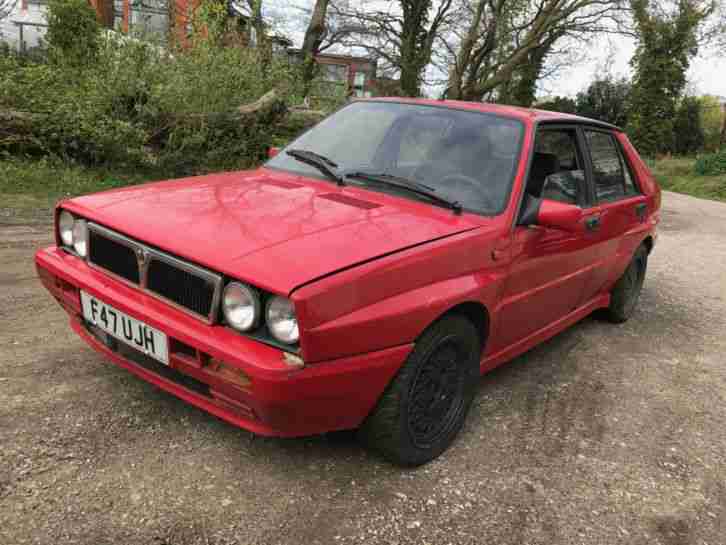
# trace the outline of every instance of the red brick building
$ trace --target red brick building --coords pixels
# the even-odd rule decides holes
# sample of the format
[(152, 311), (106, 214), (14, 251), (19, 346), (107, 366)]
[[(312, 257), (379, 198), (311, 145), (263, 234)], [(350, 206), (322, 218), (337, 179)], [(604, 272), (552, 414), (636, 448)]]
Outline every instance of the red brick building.
[[(324, 86), (328, 87), (330, 96), (343, 95), (350, 95), (358, 97), (367, 97), (376, 94), (376, 74), (377, 66), (376, 61), (366, 57), (336, 54), (323, 54), (316, 55), (315, 59), (320, 68), (321, 77)], [(288, 53), (292, 59), (301, 60), (301, 51), (297, 49), (288, 49)]]

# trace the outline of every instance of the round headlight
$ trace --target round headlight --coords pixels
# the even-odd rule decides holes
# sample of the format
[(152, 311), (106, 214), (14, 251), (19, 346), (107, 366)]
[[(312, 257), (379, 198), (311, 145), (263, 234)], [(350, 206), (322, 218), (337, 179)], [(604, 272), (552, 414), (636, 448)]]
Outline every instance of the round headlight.
[(224, 291), (222, 308), (225, 319), (234, 328), (241, 331), (247, 331), (255, 327), (259, 321), (260, 313), (260, 305), (259, 298), (256, 292), (249, 287), (243, 284), (235, 282), (231, 282), (226, 287)]
[(73, 248), (80, 257), (86, 257), (88, 249), (88, 234), (87, 221), (79, 219), (74, 222), (72, 231), (73, 243)]
[(59, 234), (63, 244), (69, 247), (73, 245), (73, 233), (74, 217), (68, 212), (64, 210), (60, 214), (58, 224)]
[(278, 340), (287, 344), (293, 344), (299, 340), (299, 329), (294, 307), (292, 301), (283, 297), (275, 296), (268, 302), (266, 314), (267, 325), (272, 335)]

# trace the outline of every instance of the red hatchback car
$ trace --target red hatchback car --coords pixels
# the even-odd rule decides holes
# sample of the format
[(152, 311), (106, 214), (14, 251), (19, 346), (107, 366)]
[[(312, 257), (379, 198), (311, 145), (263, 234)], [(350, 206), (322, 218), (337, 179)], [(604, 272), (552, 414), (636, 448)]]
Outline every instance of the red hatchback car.
[(628, 320), (636, 306), (659, 221), (660, 189), (622, 130), (605, 123), (563, 114), (485, 104), (430, 100), (378, 99), (352, 102), (309, 130), (255, 171), (225, 173), (130, 187), (62, 201), (56, 210), (56, 245), (39, 251), (35, 258), (41, 281), (69, 314), (72, 327), (88, 344), (122, 368), (225, 420), (262, 436), (297, 436), (355, 428), (366, 442), (396, 463), (411, 465), (425, 463), (445, 451), (461, 428), (476, 390), (477, 377), (561, 331), (599, 308), (613, 323)]

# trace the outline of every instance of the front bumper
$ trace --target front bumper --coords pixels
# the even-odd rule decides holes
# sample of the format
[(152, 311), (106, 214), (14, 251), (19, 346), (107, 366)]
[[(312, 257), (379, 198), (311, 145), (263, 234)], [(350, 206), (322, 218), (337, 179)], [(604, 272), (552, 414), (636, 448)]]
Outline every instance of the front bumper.
[[(289, 366), (281, 350), (242, 336), (223, 326), (206, 324), (191, 316), (89, 267), (84, 261), (54, 246), (36, 252), (35, 260), (40, 280), (69, 314), (72, 327), (88, 344), (113, 362), (145, 380), (218, 417), (260, 435), (293, 437), (353, 428), (361, 424), (413, 348), (409, 344), (365, 354), (317, 363), (298, 369)], [(97, 336), (82, 317), (79, 296), (80, 289), (167, 334), (170, 342), (169, 367), (159, 364)], [(220, 371), (220, 361), (225, 372)]]

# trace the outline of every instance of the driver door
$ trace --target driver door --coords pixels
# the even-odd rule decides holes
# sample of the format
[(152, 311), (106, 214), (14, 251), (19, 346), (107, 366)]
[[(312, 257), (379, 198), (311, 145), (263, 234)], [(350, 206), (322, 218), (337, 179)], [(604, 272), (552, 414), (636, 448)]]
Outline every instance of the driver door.
[[(569, 314), (581, 305), (583, 292), (591, 274), (596, 257), (584, 225), (587, 216), (584, 212), (581, 228), (574, 233), (535, 225), (515, 227), (512, 237), (511, 259), (498, 313), (496, 341), (497, 349), (503, 349), (524, 340)], [(587, 183), (581, 132), (576, 126), (545, 126), (539, 128), (535, 138), (535, 146), (525, 191), (529, 196), (555, 200), (587, 209), (591, 200), (591, 192)]]

